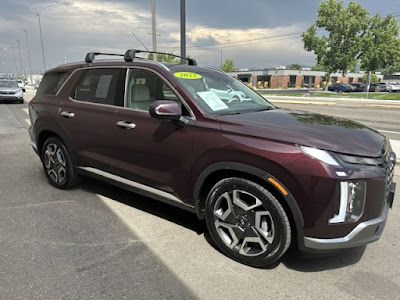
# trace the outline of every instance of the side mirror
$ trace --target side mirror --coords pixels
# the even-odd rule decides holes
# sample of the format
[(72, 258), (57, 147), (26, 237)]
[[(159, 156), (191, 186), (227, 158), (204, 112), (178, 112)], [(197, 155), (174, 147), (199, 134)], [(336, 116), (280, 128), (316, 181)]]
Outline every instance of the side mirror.
[(25, 88), (21, 88), (23, 92), (26, 92), (26, 89)]
[(149, 110), (150, 116), (156, 119), (161, 119), (175, 121), (179, 120), (182, 114), (181, 109), (178, 103), (174, 101), (162, 100), (158, 100), (154, 102), (149, 106)]

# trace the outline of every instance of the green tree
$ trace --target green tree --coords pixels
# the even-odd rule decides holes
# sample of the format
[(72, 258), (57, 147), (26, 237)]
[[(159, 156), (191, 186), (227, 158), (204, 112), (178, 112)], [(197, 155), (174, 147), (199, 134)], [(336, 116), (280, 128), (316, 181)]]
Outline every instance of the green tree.
[[(368, 22), (367, 16), (368, 12), (359, 4), (351, 0), (347, 7), (343, 5), (343, 1), (329, 0), (325, 0), (319, 5), (316, 23), (310, 27), (301, 35), (304, 45), (305, 50), (314, 52), (317, 57), (317, 65), (321, 66), (325, 69), (327, 79), (333, 72), (341, 71), (343, 75), (350, 69), (354, 69), (357, 63), (357, 56), (360, 51), (360, 47), (362, 40), (362, 32), (366, 29)], [(328, 34), (320, 37), (317, 34), (317, 28), (325, 30)]]
[(228, 60), (225, 60), (221, 66), (221, 68), (220, 69), (225, 72), (234, 72), (235, 70), (235, 68), (233, 60), (229, 59), (226, 59)]
[[(374, 74), (373, 73), (370, 77), (370, 83), (375, 83), (379, 81), (379, 78)], [(368, 76), (366, 73), (362, 78), (362, 82), (364, 83), (368, 83)]]
[[(389, 15), (384, 18), (377, 14), (369, 18), (368, 26), (363, 35), (361, 47), (358, 57), (361, 63), (361, 69), (368, 71), (369, 76), (373, 72), (379, 70), (390, 70), (391, 68), (400, 66), (399, 56), (400, 50), (400, 41), (398, 37), (399, 28), (397, 19), (393, 16)], [(366, 83), (369, 85), (369, 81)]]
[[(174, 53), (172, 53), (172, 52), (169, 54), (159, 54), (158, 52), (157, 57), (157, 61), (161, 62), (174, 63), (180, 63), (180, 59), (178, 59), (172, 55), (169, 55)], [(149, 53), (148, 55), (148, 59), (151, 60), (153, 60), (153, 53)]]
[(302, 69), (300, 65), (301, 64), (291, 64), (293, 65), (289, 66), (289, 69), (292, 70), (301, 70)]

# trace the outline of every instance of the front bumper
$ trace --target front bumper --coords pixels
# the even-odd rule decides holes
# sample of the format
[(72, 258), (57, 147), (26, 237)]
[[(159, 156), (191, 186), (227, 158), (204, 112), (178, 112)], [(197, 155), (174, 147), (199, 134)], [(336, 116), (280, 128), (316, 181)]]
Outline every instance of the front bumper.
[(23, 97), (19, 97), (12, 95), (0, 95), (0, 101), (20, 101), (24, 98)]
[(304, 237), (304, 242), (305, 250), (313, 251), (336, 250), (361, 246), (378, 240), (382, 235), (387, 219), (389, 210), (393, 203), (395, 188), (396, 184), (392, 182), (390, 189), (388, 200), (384, 207), (382, 214), (377, 218), (359, 223), (350, 233), (343, 237), (337, 238), (325, 239), (308, 237)]

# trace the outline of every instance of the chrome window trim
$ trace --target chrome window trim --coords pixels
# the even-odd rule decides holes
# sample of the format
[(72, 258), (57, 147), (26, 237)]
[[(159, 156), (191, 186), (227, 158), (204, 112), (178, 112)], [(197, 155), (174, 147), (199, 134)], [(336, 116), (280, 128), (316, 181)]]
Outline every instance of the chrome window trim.
[[(95, 69), (116, 69), (123, 68), (127, 69), (125, 81), (124, 92), (124, 107), (120, 106), (106, 104), (102, 104), (98, 103), (85, 101), (72, 98), (70, 94), (68, 98), (72, 101), (82, 103), (89, 103), (97, 105), (106, 106), (110, 106), (115, 107), (121, 109), (132, 111), (139, 112), (149, 115), (148, 111), (142, 110), (138, 110), (126, 107), (126, 94), (128, 79), (129, 69), (145, 69), (151, 72), (155, 73), (164, 80), (171, 89), (177, 96), (189, 112), (190, 116), (191, 117), (185, 116), (182, 117), (196, 121), (195, 115), (190, 107), (180, 94), (170, 83), (166, 78), (166, 77), (161, 74), (155, 70), (147, 67), (139, 66), (133, 66), (123, 65), (121, 66), (97, 66), (81, 67), (74, 70), (67, 79), (64, 84), (69, 80), (74, 73), (82, 70)], [(165, 67), (166, 70), (170, 71), (166, 66), (162, 64), (157, 62), (157, 64), (160, 64)], [(61, 91), (61, 87), (59, 91)]]

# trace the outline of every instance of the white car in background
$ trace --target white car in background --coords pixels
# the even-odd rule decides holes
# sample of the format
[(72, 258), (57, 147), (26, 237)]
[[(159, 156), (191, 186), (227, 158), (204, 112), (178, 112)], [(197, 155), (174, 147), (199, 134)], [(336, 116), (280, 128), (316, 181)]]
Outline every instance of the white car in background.
[(233, 90), (231, 87), (227, 86), (227, 90), (223, 90), (212, 88), (209, 89), (222, 100), (226, 103), (241, 102), (247, 101), (251, 101), (251, 99), (246, 96), (243, 92)]
[(16, 81), (18, 85), (21, 89), (24, 93), (26, 90), (25, 89), (25, 85), (23, 81), (24, 80), (16, 80)]
[(400, 92), (400, 82), (390, 82), (388, 83), (391, 89), (391, 92)]

